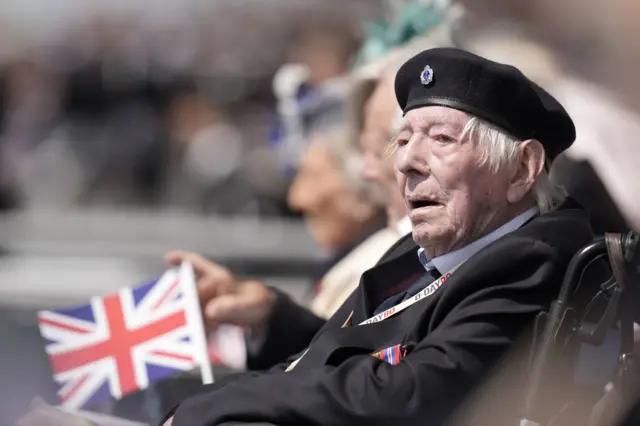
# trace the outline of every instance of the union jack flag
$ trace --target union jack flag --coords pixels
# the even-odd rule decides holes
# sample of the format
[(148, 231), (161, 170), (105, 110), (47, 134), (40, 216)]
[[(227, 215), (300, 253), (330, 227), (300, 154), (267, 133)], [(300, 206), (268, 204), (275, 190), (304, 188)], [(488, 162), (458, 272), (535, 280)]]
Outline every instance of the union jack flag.
[(125, 288), (112, 295), (93, 298), (89, 304), (73, 308), (39, 312), (38, 317), (41, 334), (47, 341), (46, 350), (49, 356), (55, 381), (60, 385), (58, 393), (62, 406), (69, 408), (84, 408), (143, 389), (153, 382), (180, 372), (199, 368), (204, 384), (213, 381), (211, 367), (207, 358), (207, 349), (201, 315), (191, 265), (185, 263), (180, 269), (170, 269), (159, 278), (134, 288)]

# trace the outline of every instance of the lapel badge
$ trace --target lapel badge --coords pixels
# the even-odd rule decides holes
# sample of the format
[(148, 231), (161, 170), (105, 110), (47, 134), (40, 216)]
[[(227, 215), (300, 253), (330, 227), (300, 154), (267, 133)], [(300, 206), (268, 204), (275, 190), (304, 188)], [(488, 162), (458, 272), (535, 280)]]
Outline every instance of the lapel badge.
[(422, 84), (425, 86), (429, 85), (432, 82), (434, 74), (433, 70), (428, 64), (423, 70), (420, 75), (420, 79)]

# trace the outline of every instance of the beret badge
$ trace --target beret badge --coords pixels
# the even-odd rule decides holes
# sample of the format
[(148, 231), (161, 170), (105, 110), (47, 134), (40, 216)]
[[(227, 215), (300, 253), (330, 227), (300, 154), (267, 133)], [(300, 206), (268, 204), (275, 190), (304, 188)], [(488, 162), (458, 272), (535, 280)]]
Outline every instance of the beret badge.
[(434, 74), (433, 70), (428, 64), (423, 70), (420, 75), (420, 78), (422, 85), (426, 86), (430, 84), (432, 82)]

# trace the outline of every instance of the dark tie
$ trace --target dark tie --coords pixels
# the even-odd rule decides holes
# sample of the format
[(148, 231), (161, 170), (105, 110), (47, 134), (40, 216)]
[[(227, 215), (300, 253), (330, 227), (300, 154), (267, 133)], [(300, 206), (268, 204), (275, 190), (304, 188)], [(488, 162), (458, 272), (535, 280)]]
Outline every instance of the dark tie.
[(413, 296), (418, 293), (442, 275), (435, 268), (425, 272), (418, 280), (405, 290), (386, 299), (378, 306), (374, 312), (374, 316), (378, 314)]

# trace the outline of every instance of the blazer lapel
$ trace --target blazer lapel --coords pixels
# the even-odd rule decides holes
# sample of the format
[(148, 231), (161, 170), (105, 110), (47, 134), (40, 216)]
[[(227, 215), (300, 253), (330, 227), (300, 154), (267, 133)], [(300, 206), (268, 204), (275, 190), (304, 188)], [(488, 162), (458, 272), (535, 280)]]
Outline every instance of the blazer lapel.
[(372, 316), (374, 311), (379, 304), (389, 296), (405, 290), (425, 272), (418, 259), (417, 248), (410, 235), (401, 240), (385, 254), (377, 265), (363, 274), (358, 288), (355, 293), (351, 313), (341, 313), (340, 318), (335, 317), (328, 321), (337, 321), (331, 329), (319, 334), (314, 340), (312, 347), (300, 360), (300, 366), (324, 365), (337, 349), (341, 347), (340, 356), (359, 353), (371, 353), (382, 348), (377, 347), (378, 342), (388, 340), (397, 333), (396, 327), (390, 322), (375, 323), (375, 333), (363, 333), (357, 329), (360, 323)]
[(381, 261), (378, 265), (364, 273), (358, 289), (352, 321), (356, 325), (369, 318), (380, 304), (389, 297), (405, 290), (418, 279), (425, 272), (417, 257), (417, 245), (413, 244), (408, 248), (403, 248), (403, 253), (398, 253), (393, 256), (394, 261)]

